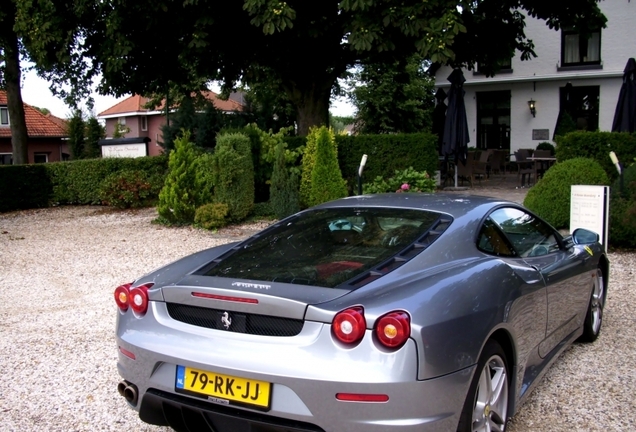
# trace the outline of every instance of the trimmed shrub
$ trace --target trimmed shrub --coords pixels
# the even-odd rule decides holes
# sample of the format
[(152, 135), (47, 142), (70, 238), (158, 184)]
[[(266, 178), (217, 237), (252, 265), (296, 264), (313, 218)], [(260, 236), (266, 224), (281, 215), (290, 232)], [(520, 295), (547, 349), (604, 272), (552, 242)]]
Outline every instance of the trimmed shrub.
[(347, 189), (338, 164), (337, 151), (332, 132), (323, 126), (318, 131), (316, 139), (316, 148), (314, 166), (311, 173), (311, 186), (308, 205), (313, 206), (329, 201), (347, 196)]
[(0, 212), (4, 212), (22, 209), (26, 209), (42, 207), (47, 207), (53, 190), (53, 186), (47, 168), (47, 164), (37, 164), (35, 165), (14, 165), (0, 166)]
[(244, 220), (248, 215), (253, 207), (255, 194), (253, 166), (250, 141), (245, 135), (238, 133), (231, 133), (218, 136), (214, 156), (214, 171), (215, 175), (214, 184), (214, 201), (228, 205), (228, 219), (232, 222), (238, 222)]
[(102, 182), (99, 193), (103, 204), (113, 206), (119, 208), (136, 208), (149, 205), (153, 197), (157, 196), (153, 191), (153, 186), (145, 172), (137, 170), (126, 170), (111, 174)]
[(362, 185), (364, 194), (386, 193), (393, 192), (401, 193), (406, 192), (426, 192), (431, 193), (435, 191), (436, 187), (435, 180), (430, 177), (427, 172), (417, 172), (411, 167), (401, 171), (396, 170), (394, 176), (386, 180), (379, 175), (373, 182)]
[(226, 217), (229, 209), (227, 205), (222, 203), (208, 203), (196, 209), (194, 219), (195, 225), (208, 230), (218, 229), (228, 224)]
[(301, 176), (299, 190), (300, 203), (302, 207), (310, 207), (311, 177), (315, 162), (316, 152), (316, 141), (320, 129), (312, 126), (306, 138), (306, 145), (303, 154), (302, 159)]
[(357, 135), (353, 136), (341, 135), (335, 136), (338, 150), (339, 165), (343, 176), (350, 188), (357, 186), (357, 171), (363, 154), (368, 154), (368, 160), (363, 172), (363, 179), (374, 179), (378, 177), (388, 178), (392, 176), (396, 170), (402, 170), (406, 167), (412, 166), (418, 172), (427, 172), (432, 175), (438, 169), (439, 163), (437, 136), (429, 133), (412, 134)]
[(263, 202), (259, 203), (255, 203), (252, 210), (251, 216), (256, 219), (270, 219), (275, 218), (275, 214), (272, 207), (270, 202)]
[(586, 158), (576, 158), (555, 164), (550, 168), (534, 187), (529, 190), (523, 204), (529, 209), (546, 220), (556, 228), (565, 228), (569, 226), (571, 189), (571, 185), (609, 185), (609, 180), (605, 172), (599, 163), (592, 159)]
[(174, 141), (175, 148), (169, 152), (169, 169), (164, 186), (159, 195), (159, 202), (157, 208), (159, 215), (167, 222), (173, 224), (188, 224), (193, 222), (196, 208), (201, 204), (196, 188), (196, 163), (198, 154), (194, 144), (190, 140), (190, 133), (185, 130), (181, 136)]
[(195, 183), (197, 192), (199, 196), (199, 202), (201, 205), (211, 203), (214, 201), (214, 192), (216, 173), (214, 154), (206, 152), (198, 156), (195, 162)]
[(636, 163), (623, 170), (623, 183), (621, 186), (621, 180), (617, 178), (612, 187), (610, 199), (610, 224), (609, 229), (610, 245), (614, 247), (636, 248)]
[(612, 182), (618, 178), (618, 173), (609, 156), (610, 151), (614, 151), (622, 165), (627, 166), (633, 162), (636, 155), (636, 134), (625, 133), (599, 132), (573, 132), (563, 136), (557, 137), (556, 157), (559, 162), (578, 157), (591, 158), (599, 162)]
[(536, 148), (538, 150), (549, 150), (552, 157), (553, 156), (555, 155), (555, 146), (549, 142), (542, 142), (538, 144)]
[(298, 184), (297, 176), (294, 174), (290, 174), (286, 164), (284, 143), (280, 142), (276, 149), (276, 158), (271, 179), (270, 192), (270, 201), (272, 209), (276, 218), (281, 219), (300, 211)]

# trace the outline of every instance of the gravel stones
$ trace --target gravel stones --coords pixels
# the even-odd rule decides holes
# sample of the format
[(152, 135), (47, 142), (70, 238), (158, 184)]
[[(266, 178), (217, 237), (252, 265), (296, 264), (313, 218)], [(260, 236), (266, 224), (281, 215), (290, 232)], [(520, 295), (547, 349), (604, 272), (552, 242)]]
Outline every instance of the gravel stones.
[[(0, 377), (0, 414), (2, 431), (166, 431), (170, 429), (145, 425), (117, 393), (116, 386), (120, 379), (116, 369), (117, 352), (114, 338), (115, 318), (114, 288), (162, 265), (199, 250), (240, 239), (268, 225), (260, 223), (222, 229), (214, 233), (188, 227), (168, 228), (150, 223), (156, 216), (154, 209), (115, 211), (101, 207), (59, 207), (0, 214)], [(636, 429), (636, 317), (634, 273), (636, 253), (610, 253), (611, 267), (610, 284), (602, 334), (595, 344), (576, 344), (559, 359), (509, 425), (510, 432), (533, 431), (611, 430), (620, 431)]]

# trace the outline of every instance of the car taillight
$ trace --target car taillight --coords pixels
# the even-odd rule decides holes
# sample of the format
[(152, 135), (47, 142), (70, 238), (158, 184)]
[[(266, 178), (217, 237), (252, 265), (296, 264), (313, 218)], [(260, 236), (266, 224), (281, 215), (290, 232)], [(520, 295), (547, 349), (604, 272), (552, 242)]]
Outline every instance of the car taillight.
[(381, 344), (388, 348), (396, 349), (402, 346), (410, 336), (411, 327), (410, 326), (410, 317), (405, 311), (393, 311), (381, 317), (376, 321), (375, 328), (375, 333)]
[(129, 304), (133, 311), (139, 315), (143, 315), (146, 313), (148, 306), (148, 297), (147, 290), (154, 285), (151, 283), (149, 283), (130, 289), (130, 295)]
[(366, 328), (366, 324), (364, 316), (364, 311), (362, 307), (353, 307), (340, 312), (334, 317), (332, 325), (332, 331), (335, 338), (344, 343), (349, 344), (353, 344), (358, 342), (363, 338)]
[(122, 312), (128, 311), (129, 303), (129, 298), (130, 296), (129, 289), (132, 284), (128, 283), (120, 286), (115, 289), (114, 294), (115, 300), (117, 305)]

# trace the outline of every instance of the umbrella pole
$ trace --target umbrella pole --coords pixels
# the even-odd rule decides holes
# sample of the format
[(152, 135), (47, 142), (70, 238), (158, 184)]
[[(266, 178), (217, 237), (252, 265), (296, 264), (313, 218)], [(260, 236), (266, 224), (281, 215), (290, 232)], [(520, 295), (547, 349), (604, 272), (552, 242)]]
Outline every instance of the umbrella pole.
[(456, 161), (455, 166), (455, 184), (455, 188), (459, 187), (458, 186), (458, 165)]

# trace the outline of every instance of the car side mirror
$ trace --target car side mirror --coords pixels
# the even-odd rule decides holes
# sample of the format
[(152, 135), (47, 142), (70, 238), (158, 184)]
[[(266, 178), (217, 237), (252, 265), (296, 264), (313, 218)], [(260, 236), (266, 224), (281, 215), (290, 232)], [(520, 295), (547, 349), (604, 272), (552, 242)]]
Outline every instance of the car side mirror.
[(572, 239), (574, 243), (580, 245), (591, 244), (599, 241), (599, 235), (592, 231), (582, 228), (578, 228), (573, 231), (572, 235)]

